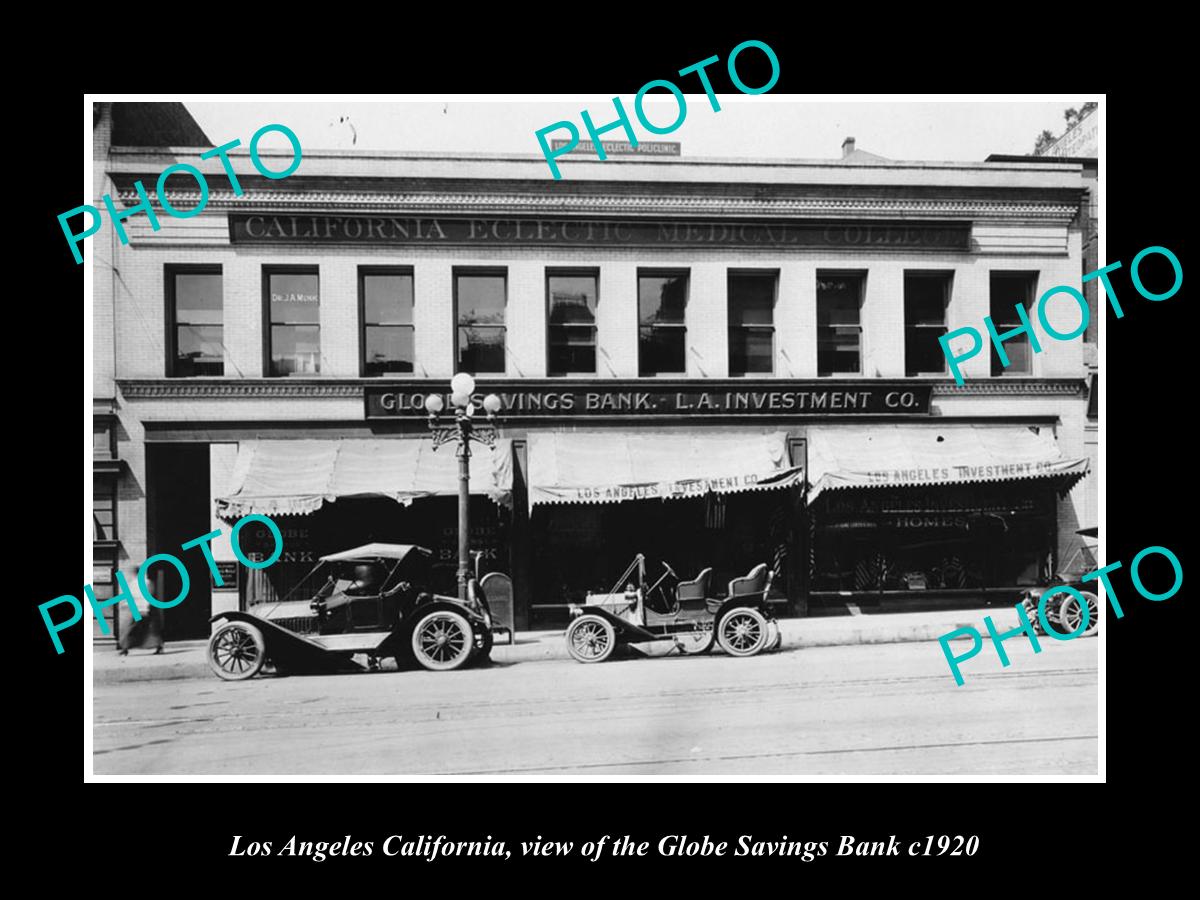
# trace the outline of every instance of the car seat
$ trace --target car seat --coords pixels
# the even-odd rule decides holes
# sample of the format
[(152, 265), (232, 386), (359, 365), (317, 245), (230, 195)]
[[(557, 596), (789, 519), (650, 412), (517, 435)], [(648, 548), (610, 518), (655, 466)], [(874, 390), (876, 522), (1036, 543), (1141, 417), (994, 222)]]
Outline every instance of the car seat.
[(728, 584), (728, 592), (726, 597), (714, 599), (710, 598), (706, 600), (708, 610), (715, 613), (725, 602), (737, 598), (750, 598), (756, 596), (764, 596), (769, 587), (769, 576), (768, 569), (765, 563), (759, 563), (747, 575), (731, 580)]
[(678, 582), (676, 589), (676, 595), (680, 610), (697, 610), (704, 609), (713, 568), (709, 567), (704, 569), (692, 580)]

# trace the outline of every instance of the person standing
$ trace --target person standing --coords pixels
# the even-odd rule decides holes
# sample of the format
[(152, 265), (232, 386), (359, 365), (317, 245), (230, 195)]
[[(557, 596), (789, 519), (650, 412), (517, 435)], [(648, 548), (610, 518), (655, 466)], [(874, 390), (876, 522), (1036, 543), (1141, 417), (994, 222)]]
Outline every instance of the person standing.
[(135, 621), (128, 603), (118, 604), (118, 653), (126, 657), (132, 648), (153, 649), (155, 654), (162, 654), (164, 645), (163, 632), (164, 617), (162, 609), (149, 603), (143, 596), (138, 585), (138, 574), (141, 566), (130, 561), (122, 569), (133, 600), (141, 619)]

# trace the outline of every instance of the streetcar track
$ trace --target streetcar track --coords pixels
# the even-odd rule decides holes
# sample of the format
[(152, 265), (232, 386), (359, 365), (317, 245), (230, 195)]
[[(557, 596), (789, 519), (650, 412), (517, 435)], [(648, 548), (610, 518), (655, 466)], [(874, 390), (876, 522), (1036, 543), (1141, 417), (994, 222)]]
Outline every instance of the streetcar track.
[(702, 762), (728, 762), (863, 753), (897, 752), (1022, 744), (1057, 743), (1074, 741), (1099, 740), (1097, 735), (1005, 739), (878, 747), (845, 748), (793, 751), (776, 751), (753, 754), (736, 754), (661, 758), (642, 760), (566, 764), (557, 766), (540, 766), (487, 769), (467, 769), (437, 772), (411, 773), (426, 775), (473, 775), (510, 774), (666, 765)]

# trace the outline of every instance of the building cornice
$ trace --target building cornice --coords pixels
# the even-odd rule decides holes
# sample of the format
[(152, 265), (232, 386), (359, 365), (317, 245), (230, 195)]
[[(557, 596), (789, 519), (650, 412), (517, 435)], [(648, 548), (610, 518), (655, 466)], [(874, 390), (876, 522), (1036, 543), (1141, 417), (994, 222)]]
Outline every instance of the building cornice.
[[(247, 191), (237, 198), (232, 191), (209, 191), (208, 210), (273, 211), (366, 211), (389, 215), (542, 215), (703, 216), (771, 218), (930, 218), (973, 221), (985, 218), (1066, 224), (1074, 219), (1078, 205), (1056, 202), (1005, 202), (1001, 200), (978, 200), (875, 197), (833, 198), (770, 198), (687, 196), (588, 196), (581, 194), (541, 197), (528, 194), (458, 193), (369, 193), (349, 191), (316, 191), (297, 193)], [(177, 209), (194, 209), (200, 202), (200, 193), (192, 191), (168, 191), (169, 202)], [(120, 202), (130, 206), (138, 202), (137, 191), (119, 191)]]
[[(238, 399), (312, 399), (361, 400), (366, 387), (382, 383), (380, 379), (365, 378), (337, 379), (118, 379), (117, 383), (125, 400), (180, 400), (184, 399), (213, 400)], [(970, 380), (960, 386), (948, 379), (944, 382), (912, 378), (913, 383), (932, 384), (932, 396), (936, 398), (971, 396), (1081, 396), (1086, 388), (1086, 378), (1015, 379), (1011, 378)], [(780, 378), (779, 388), (793, 387), (798, 384), (820, 386), (822, 379), (797, 380)], [(539, 388), (554, 384), (567, 385), (572, 382), (546, 379), (531, 379)], [(606, 380), (589, 382), (602, 389), (610, 386)], [(413, 381), (418, 390), (427, 384), (427, 379)], [(705, 379), (695, 379), (688, 382), (698, 387), (705, 384)], [(503, 379), (523, 384), (525, 379)], [(654, 381), (646, 381), (647, 388), (654, 385)]]
[[(695, 194), (686, 195), (566, 194), (541, 196), (517, 193), (463, 193), (327, 191), (282, 192), (248, 190), (239, 197), (229, 190), (209, 190), (208, 211), (366, 211), (396, 215), (413, 214), (616, 215), (653, 217), (676, 216), (701, 216), (815, 219), (857, 217), (885, 217), (895, 219), (1010, 219), (1065, 224), (1073, 219), (1079, 208), (1074, 204), (1059, 201), (991, 200), (877, 197), (744, 197)], [(168, 191), (169, 202), (177, 209), (194, 209), (202, 200), (199, 191)], [(139, 201), (135, 190), (119, 190), (119, 198), (127, 207)]]

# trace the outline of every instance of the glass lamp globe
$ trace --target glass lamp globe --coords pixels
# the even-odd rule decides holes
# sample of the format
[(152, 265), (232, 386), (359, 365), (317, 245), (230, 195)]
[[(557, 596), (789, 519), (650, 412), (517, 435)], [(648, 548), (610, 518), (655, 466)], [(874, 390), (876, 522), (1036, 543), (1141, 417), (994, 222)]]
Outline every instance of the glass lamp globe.
[(464, 394), (469, 396), (475, 390), (475, 380), (472, 375), (465, 373), (458, 373), (451, 379), (451, 386), (453, 394)]
[(483, 401), (483, 407), (488, 415), (494, 415), (499, 412), (502, 407), (502, 400), (495, 394), (488, 394)]
[(441, 396), (435, 394), (431, 394), (426, 397), (424, 405), (428, 413), (432, 415), (437, 415), (444, 409), (444, 402)]

